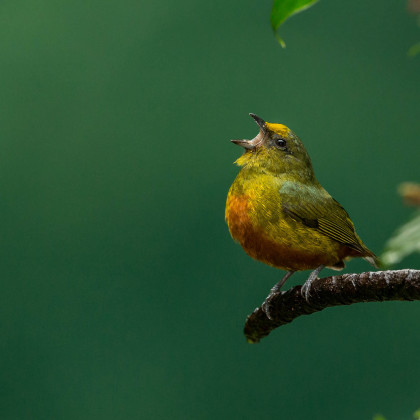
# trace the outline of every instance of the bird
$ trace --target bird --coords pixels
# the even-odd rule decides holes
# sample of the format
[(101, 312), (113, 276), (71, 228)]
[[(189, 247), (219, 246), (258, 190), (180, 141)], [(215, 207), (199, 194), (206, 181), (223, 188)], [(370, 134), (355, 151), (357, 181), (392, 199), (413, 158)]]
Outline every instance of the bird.
[(225, 218), (232, 238), (239, 243), (247, 254), (257, 260), (287, 272), (273, 288), (271, 292), (278, 292), (291, 275), (297, 271), (312, 270), (301, 290), (302, 296), (308, 301), (311, 295), (310, 290), (313, 282), (324, 267), (339, 270), (343, 269), (347, 260), (358, 257), (363, 258), (375, 267), (379, 268), (379, 260), (375, 254), (367, 248), (355, 231), (354, 225), (347, 212), (321, 185), (316, 179), (310, 158), (302, 142), (294, 132), (283, 124), (270, 123), (251, 113), (250, 115), (259, 127), (259, 133), (251, 140), (230, 140), (235, 144), (244, 148), (244, 153), (234, 162), (241, 168), (230, 188), (226, 199)]

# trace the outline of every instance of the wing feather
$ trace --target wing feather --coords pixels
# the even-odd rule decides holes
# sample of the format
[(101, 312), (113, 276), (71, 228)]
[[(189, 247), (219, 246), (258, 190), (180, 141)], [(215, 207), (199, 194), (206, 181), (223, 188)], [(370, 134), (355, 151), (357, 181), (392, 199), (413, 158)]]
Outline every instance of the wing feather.
[(298, 188), (288, 188), (287, 192), (280, 191), (283, 210), (289, 216), (301, 222), (306, 226), (314, 229), (330, 238), (358, 251), (362, 254), (369, 252), (361, 242), (359, 238), (355, 232), (353, 224), (344, 208), (325, 191), (321, 186), (316, 190), (312, 187), (308, 187), (300, 184)]

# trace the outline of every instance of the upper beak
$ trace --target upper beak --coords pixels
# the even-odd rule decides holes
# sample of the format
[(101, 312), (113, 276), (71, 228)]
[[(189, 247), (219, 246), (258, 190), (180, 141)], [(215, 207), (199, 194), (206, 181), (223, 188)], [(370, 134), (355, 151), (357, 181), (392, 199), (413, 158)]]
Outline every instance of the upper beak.
[(263, 119), (252, 113), (248, 114), (254, 119), (260, 128), (263, 133), (267, 132), (266, 131), (265, 122)]
[(264, 136), (266, 132), (265, 121), (261, 118), (254, 114), (250, 113), (249, 115), (255, 120), (260, 128), (260, 132), (254, 139), (250, 140), (231, 140), (231, 142), (244, 148), (249, 150), (253, 149), (260, 144), (263, 140)]

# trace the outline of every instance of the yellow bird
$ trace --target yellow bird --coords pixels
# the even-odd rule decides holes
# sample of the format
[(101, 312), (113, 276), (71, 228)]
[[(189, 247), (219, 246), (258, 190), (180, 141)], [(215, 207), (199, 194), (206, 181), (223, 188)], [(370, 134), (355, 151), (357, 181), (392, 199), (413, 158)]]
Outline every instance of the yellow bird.
[(232, 142), (244, 148), (245, 152), (235, 163), (242, 168), (231, 186), (227, 197), (225, 217), (231, 235), (235, 241), (239, 242), (248, 255), (271, 266), (287, 271), (283, 278), (274, 286), (273, 291), (278, 291), (289, 277), (296, 271), (313, 270), (302, 288), (302, 295), (308, 300), (311, 283), (324, 267), (340, 270), (345, 267), (345, 260), (355, 257), (362, 257), (377, 268), (379, 262), (376, 256), (363, 243), (355, 231), (353, 223), (345, 210), (316, 180), (309, 155), (301, 141), (293, 131), (281, 124), (268, 123), (254, 114), (250, 114), (260, 128), (258, 135), (252, 140), (232, 140)]

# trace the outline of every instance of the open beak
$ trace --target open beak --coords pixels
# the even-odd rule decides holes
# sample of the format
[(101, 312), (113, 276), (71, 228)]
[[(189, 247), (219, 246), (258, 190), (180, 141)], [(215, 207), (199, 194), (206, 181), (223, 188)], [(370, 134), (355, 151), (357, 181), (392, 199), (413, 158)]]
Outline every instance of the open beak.
[(254, 139), (250, 140), (231, 140), (233, 143), (246, 149), (251, 150), (258, 146), (263, 140), (264, 136), (266, 132), (265, 121), (261, 118), (254, 114), (250, 113), (249, 115), (254, 119), (260, 128), (260, 132), (259, 133)]

